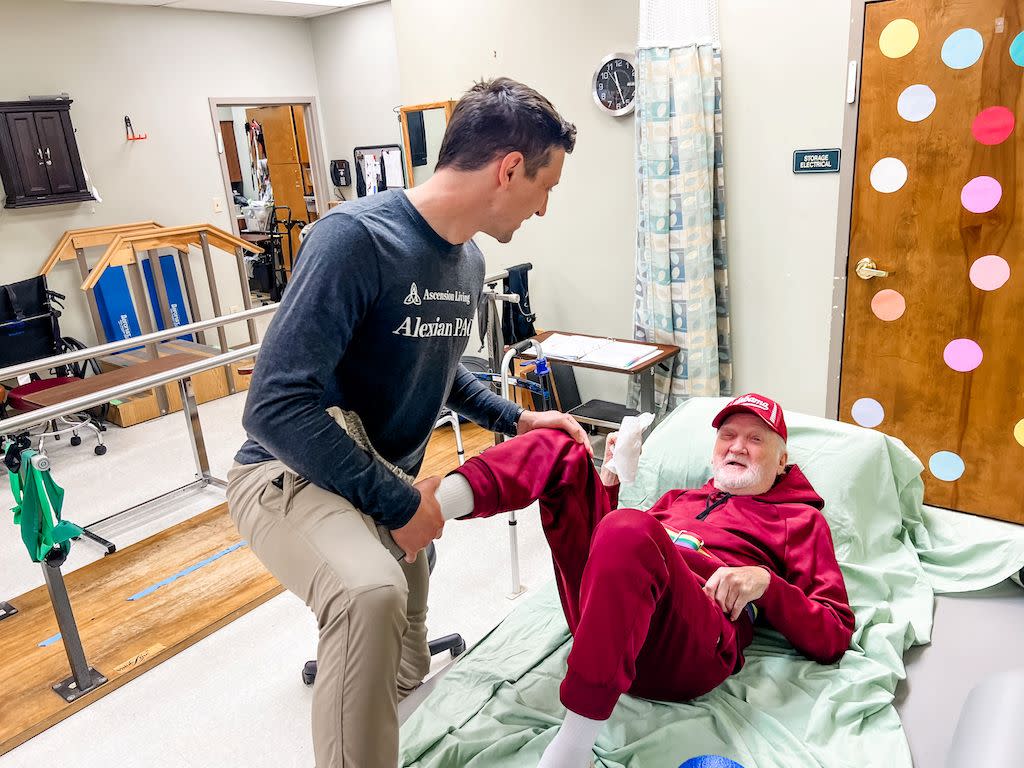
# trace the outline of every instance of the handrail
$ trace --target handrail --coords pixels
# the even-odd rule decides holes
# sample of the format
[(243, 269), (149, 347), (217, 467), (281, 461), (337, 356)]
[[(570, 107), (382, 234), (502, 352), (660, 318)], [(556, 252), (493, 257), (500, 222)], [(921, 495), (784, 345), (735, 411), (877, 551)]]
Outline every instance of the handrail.
[(6, 435), (13, 434), (62, 416), (83, 411), (103, 404), (111, 400), (146, 390), (231, 363), (255, 355), (260, 347), (260, 343), (249, 346), (187, 364), (171, 370), (151, 375), (143, 378), (107, 388), (98, 392), (80, 396), (67, 401), (17, 415), (0, 421), (0, 434)]
[(53, 368), (90, 358), (108, 355), (116, 352), (139, 347), (146, 344), (173, 338), (199, 331), (253, 318), (276, 310), (278, 303), (273, 303), (231, 314), (213, 318), (148, 334), (71, 352), (0, 369), (0, 382), (22, 375)]

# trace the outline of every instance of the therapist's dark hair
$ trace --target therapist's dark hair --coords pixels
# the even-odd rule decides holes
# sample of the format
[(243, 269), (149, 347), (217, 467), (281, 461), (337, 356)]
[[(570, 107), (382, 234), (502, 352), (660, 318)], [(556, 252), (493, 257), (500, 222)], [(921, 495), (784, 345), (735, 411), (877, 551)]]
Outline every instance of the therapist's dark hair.
[(575, 145), (576, 127), (561, 116), (549, 100), (533, 89), (517, 81), (503, 77), (477, 83), (457, 103), (445, 132), (436, 167), (467, 171), (480, 169), (496, 158), (518, 151), (523, 154), (526, 174), (531, 178), (548, 163), (553, 149), (560, 148), (571, 154)]

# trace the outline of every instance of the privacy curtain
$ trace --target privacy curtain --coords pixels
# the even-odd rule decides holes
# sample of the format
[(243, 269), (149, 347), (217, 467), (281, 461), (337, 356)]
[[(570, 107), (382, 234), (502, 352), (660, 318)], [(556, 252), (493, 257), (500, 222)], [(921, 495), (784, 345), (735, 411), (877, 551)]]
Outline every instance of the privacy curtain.
[(634, 337), (641, 341), (677, 344), (682, 350), (671, 372), (659, 369), (656, 380), (658, 412), (662, 415), (690, 396), (730, 395), (732, 388), (725, 219), (723, 146), (721, 102), (721, 58), (718, 40), (716, 0), (641, 0), (638, 48), (636, 114), (638, 189), (638, 234), (635, 272)]

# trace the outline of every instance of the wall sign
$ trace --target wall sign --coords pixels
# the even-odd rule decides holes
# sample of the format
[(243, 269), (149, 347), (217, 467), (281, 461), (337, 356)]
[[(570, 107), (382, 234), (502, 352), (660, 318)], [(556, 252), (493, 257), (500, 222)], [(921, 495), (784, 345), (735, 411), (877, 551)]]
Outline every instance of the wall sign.
[(841, 149), (829, 149), (795, 150), (793, 156), (793, 170), (794, 174), (813, 173), (838, 173), (840, 169), (840, 161)]

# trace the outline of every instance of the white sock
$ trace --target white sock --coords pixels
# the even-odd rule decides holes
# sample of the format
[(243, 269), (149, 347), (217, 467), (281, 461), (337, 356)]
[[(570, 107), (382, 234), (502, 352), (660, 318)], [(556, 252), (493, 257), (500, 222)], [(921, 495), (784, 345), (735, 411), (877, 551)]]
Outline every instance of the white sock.
[(474, 508), (474, 499), (472, 489), (466, 478), (459, 474), (454, 473), (443, 478), (436, 493), (436, 497), (440, 505), (443, 518), (446, 522), (456, 518), (463, 517), (472, 513)]
[(594, 745), (601, 729), (607, 721), (590, 719), (571, 711), (567, 710), (566, 718), (556, 734), (554, 739), (544, 752), (537, 768), (588, 768), (591, 763)]

